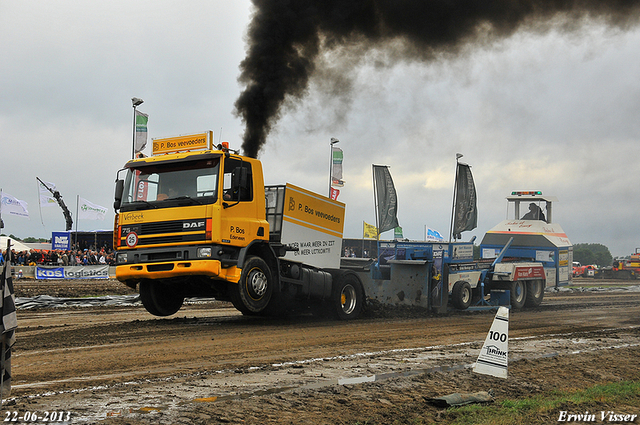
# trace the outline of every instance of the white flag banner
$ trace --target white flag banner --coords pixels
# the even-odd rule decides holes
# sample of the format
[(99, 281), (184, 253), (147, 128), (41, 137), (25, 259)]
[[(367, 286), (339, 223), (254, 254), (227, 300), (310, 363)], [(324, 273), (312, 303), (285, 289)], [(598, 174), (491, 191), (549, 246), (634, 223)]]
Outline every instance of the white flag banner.
[(444, 239), (442, 235), (437, 230), (426, 227), (426, 231), (425, 238), (426, 241), (444, 241)]
[(2, 192), (1, 199), (1, 209), (2, 213), (8, 213), (8, 214), (22, 217), (29, 218), (28, 205), (25, 201), (19, 200), (8, 193)]
[(52, 191), (56, 192), (56, 184), (48, 182), (41, 183), (43, 182), (38, 181), (39, 193), (39, 198), (40, 206), (57, 206), (57, 201), (52, 195), (51, 191), (48, 190), (47, 187), (51, 189)]
[(141, 152), (145, 147), (147, 143), (147, 134), (148, 114), (143, 113), (137, 110), (135, 112), (135, 135), (136, 133), (134, 149), (136, 153)]
[(107, 212), (107, 208), (93, 203), (79, 196), (78, 201), (78, 219), (100, 220), (104, 220)]
[(342, 149), (332, 146), (332, 160), (331, 181), (331, 185), (338, 187), (343, 187), (345, 182), (343, 180), (343, 153)]

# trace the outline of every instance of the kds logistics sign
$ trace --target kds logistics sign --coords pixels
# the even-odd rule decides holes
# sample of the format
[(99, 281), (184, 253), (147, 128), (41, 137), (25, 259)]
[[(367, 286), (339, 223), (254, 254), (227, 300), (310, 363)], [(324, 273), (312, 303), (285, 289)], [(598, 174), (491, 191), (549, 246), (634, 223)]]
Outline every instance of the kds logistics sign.
[(109, 278), (109, 265), (94, 265), (92, 266), (81, 266), (59, 267), (36, 267), (35, 276), (36, 274), (36, 279), (50, 280), (69, 279), (105, 279)]

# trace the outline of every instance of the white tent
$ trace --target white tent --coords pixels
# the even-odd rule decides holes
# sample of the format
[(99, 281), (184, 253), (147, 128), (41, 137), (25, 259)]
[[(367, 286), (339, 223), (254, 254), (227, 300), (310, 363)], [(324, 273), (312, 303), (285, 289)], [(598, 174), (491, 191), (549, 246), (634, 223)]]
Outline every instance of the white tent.
[(7, 243), (9, 239), (11, 242), (11, 249), (15, 250), (16, 252), (25, 251), (29, 251), (30, 247), (23, 243), (7, 236), (0, 236), (0, 251), (1, 249), (3, 251), (7, 249)]

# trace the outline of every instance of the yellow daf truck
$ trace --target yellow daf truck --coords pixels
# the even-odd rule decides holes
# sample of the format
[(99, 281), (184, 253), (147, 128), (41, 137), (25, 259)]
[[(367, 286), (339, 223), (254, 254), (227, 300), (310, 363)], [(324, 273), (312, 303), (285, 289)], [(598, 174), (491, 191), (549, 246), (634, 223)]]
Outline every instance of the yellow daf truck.
[(139, 291), (141, 300), (147, 311), (156, 316), (167, 316), (178, 312), (186, 297), (211, 297), (229, 301), (245, 315), (280, 314), (303, 309), (328, 312), (340, 319), (355, 319), (364, 306), (364, 290), (358, 275), (352, 271), (340, 269), (340, 256), (345, 210), (344, 204), (290, 184), (265, 187), (261, 162), (229, 149), (226, 143), (214, 147), (212, 131), (163, 139), (153, 139), (153, 156), (130, 160), (117, 174), (114, 207), (116, 213), (114, 227), (114, 246), (116, 250), (116, 276), (123, 283)]

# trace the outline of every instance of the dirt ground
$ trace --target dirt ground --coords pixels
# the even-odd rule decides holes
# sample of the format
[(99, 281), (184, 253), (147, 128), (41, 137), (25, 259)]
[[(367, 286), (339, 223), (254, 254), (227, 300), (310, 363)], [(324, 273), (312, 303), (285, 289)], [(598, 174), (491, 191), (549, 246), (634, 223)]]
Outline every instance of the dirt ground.
[(137, 293), (136, 291), (114, 279), (73, 280), (47, 280), (25, 279), (14, 280), (14, 292), (16, 297), (31, 297), (39, 295), (47, 295), (57, 297), (83, 297), (107, 295), (124, 295)]
[[(469, 367), (476, 360), (496, 310), (455, 312), (440, 316), (425, 315), (422, 311), (407, 310), (390, 312), (370, 311), (355, 322), (338, 322), (303, 316), (280, 319), (245, 317), (223, 302), (190, 303), (169, 319), (150, 316), (142, 306), (19, 310), (17, 339), (12, 358), (13, 385), (11, 397), (3, 402), (3, 414), (34, 412), (70, 412), (61, 423), (148, 424), (208, 424), (213, 423), (280, 424), (398, 424), (449, 423), (457, 413), (428, 403), (428, 399), (449, 394), (492, 390), (496, 401), (526, 398), (560, 389), (576, 390), (603, 383), (640, 379), (640, 291), (612, 289), (621, 283), (598, 282), (603, 290), (548, 293), (539, 309), (510, 312), (509, 333), (509, 378), (501, 379), (474, 373)], [(65, 297), (132, 293), (115, 281), (55, 282), (18, 281), (15, 286), (17, 296), (54, 295)], [(638, 400), (628, 405), (590, 407), (592, 411), (608, 410), (639, 414)], [(557, 423), (559, 411), (550, 411), (547, 417), (532, 418), (531, 423)]]

